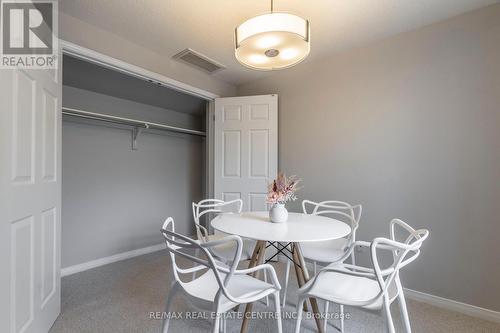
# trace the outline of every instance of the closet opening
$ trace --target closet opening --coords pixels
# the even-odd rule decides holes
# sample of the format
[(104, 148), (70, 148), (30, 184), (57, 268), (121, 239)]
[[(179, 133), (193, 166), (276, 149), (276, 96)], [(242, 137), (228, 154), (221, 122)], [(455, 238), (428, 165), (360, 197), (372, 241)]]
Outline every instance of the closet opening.
[(63, 58), (62, 187), (61, 247), (61, 264), (63, 276), (92, 267), (95, 262), (109, 257), (150, 252), (163, 247), (163, 240), (159, 230), (164, 219), (169, 216), (174, 217), (178, 231), (185, 234), (194, 234), (190, 202), (202, 200), (207, 195), (207, 160), (208, 100), (108, 68), (65, 54)]

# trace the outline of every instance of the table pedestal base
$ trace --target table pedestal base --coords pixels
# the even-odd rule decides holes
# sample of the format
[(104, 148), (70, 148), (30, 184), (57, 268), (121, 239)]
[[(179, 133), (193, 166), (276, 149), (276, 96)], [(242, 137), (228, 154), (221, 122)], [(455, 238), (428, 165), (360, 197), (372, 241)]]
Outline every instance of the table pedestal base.
[[(252, 257), (249, 264), (249, 268), (262, 264), (271, 260), (280, 253), (284, 255), (293, 262), (298, 282), (299, 288), (303, 286), (310, 278), (300, 247), (299, 243), (289, 243), (282, 247), (277, 246), (278, 242), (271, 242), (261, 241), (257, 241)], [(321, 322), (319, 308), (316, 299), (312, 298), (310, 300), (312, 309), (318, 330), (318, 332), (323, 333), (323, 326)], [(249, 323), (248, 313), (252, 311), (253, 303), (248, 303), (246, 306), (240, 333), (246, 333), (248, 329), (248, 321)], [(267, 260), (265, 260), (265, 254), (266, 248), (271, 246), (277, 249), (277, 253)], [(260, 270), (251, 274), (254, 277), (259, 278), (260, 274)], [(304, 303), (304, 311), (308, 311), (306, 303)], [(291, 258), (286, 252), (287, 251), (291, 254)], [(290, 245), (292, 250), (287, 250)]]

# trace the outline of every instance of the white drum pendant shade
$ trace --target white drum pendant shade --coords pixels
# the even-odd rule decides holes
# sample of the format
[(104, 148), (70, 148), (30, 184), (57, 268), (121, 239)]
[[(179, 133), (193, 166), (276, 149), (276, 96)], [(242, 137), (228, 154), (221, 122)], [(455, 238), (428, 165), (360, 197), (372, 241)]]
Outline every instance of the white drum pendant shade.
[(281, 69), (293, 66), (306, 58), (310, 50), (310, 34), (309, 23), (307, 20), (295, 15), (286, 13), (274, 12), (262, 15), (251, 18), (236, 28), (235, 35), (236, 47), (235, 54), (238, 61), (245, 66), (259, 70), (270, 70)]

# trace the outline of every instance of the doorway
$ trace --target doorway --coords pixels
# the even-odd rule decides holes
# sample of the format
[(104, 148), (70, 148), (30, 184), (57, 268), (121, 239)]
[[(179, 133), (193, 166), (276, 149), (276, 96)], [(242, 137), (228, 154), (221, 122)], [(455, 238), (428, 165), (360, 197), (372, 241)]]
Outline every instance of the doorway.
[(163, 248), (162, 236), (157, 231), (159, 223), (167, 216), (174, 216), (179, 222), (179, 231), (191, 236), (194, 232), (189, 214), (191, 210), (190, 203), (207, 197), (206, 139), (208, 100), (176, 90), (149, 79), (141, 78), (69, 55), (63, 55), (62, 128), (62, 165), (61, 264), (63, 276)]

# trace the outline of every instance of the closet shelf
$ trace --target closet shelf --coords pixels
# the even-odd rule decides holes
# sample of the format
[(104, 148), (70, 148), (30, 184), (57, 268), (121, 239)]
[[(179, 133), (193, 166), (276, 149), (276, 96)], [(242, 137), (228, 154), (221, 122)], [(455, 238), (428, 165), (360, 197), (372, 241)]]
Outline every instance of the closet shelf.
[(168, 125), (157, 123), (140, 120), (109, 115), (97, 113), (66, 107), (62, 107), (62, 113), (65, 115), (107, 122), (126, 125), (132, 126), (136, 128), (140, 128), (170, 131), (192, 135), (206, 137), (206, 132)]

